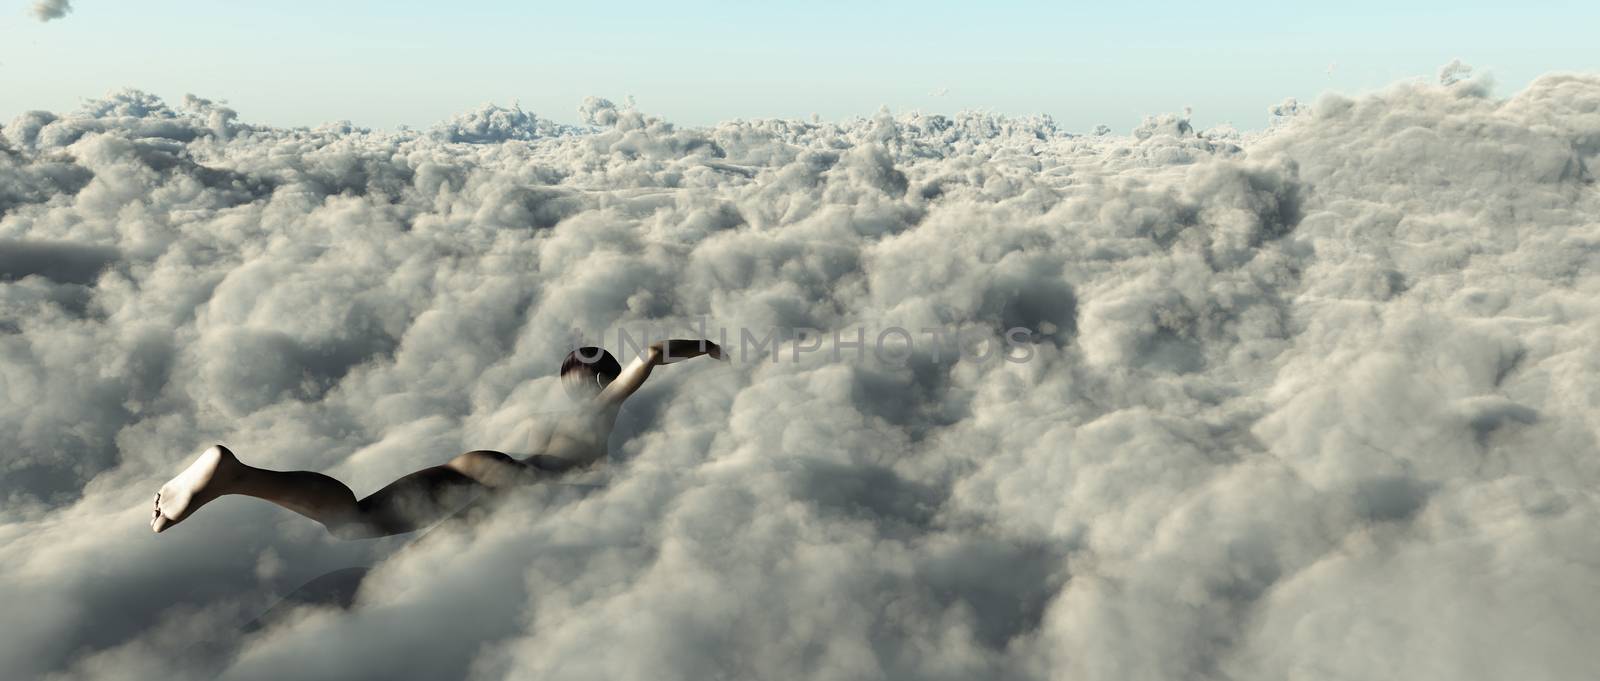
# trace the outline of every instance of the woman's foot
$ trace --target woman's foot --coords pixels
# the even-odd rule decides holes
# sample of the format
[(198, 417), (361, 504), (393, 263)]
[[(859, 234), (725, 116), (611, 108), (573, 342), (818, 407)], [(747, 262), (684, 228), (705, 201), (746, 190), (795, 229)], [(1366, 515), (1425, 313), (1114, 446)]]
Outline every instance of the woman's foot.
[(234, 456), (225, 446), (217, 445), (206, 450), (184, 471), (166, 483), (157, 494), (151, 524), (153, 530), (158, 533), (182, 521), (204, 504), (227, 492), (224, 487), (231, 482), (240, 464)]

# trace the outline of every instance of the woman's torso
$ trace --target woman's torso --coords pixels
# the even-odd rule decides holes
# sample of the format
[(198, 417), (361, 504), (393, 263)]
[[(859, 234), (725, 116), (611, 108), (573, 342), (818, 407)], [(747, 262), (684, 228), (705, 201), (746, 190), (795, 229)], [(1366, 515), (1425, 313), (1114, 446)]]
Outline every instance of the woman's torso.
[(618, 408), (587, 405), (561, 415), (549, 426), (535, 428), (529, 439), (527, 455), (542, 455), (559, 458), (576, 467), (586, 467), (604, 459), (607, 454), (609, 436), (617, 416)]

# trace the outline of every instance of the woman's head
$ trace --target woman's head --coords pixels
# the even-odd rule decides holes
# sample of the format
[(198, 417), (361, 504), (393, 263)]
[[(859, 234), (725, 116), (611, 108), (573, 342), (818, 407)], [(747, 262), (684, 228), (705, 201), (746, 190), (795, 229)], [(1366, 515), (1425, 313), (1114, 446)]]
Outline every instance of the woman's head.
[(560, 374), (563, 386), (569, 395), (575, 399), (585, 399), (597, 393), (620, 374), (621, 368), (616, 359), (603, 348), (588, 346), (570, 352), (562, 363)]

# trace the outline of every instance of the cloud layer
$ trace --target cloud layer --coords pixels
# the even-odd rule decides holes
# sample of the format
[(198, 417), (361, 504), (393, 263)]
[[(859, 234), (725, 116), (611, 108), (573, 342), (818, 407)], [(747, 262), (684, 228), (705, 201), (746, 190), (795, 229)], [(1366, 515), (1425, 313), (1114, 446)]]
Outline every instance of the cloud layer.
[[(68, 113), (28, 112), (0, 129), (0, 595), (0, 676), (7, 678), (261, 678), (1572, 679), (1586, 674), (1600, 626), (1600, 388), (1600, 191), (1600, 77), (1550, 74), (1505, 100), (1457, 67), (1435, 83), (1406, 82), (1367, 96), (1281, 104), (1267, 133), (1193, 129), (1186, 115), (1154, 116), (1129, 134), (1070, 135), (1047, 118), (886, 113), (845, 123), (755, 120), (690, 130), (596, 97), (581, 105), (582, 128), (491, 105), (425, 131), (375, 132), (344, 124), (297, 130), (250, 125), (220, 103), (188, 96), (178, 106), (129, 90)], [(589, 332), (701, 318), (726, 329), (960, 328), (998, 342), (1008, 327), (1032, 328), (1029, 362), (963, 361), (920, 344), (908, 359), (826, 355), (666, 366), (628, 406), (600, 489), (554, 486), (514, 494), (476, 523), (450, 523), (415, 541), (334, 542), (305, 519), (250, 499), (226, 498), (160, 537), (145, 526), (152, 492), (210, 442), (226, 442), (254, 466), (327, 471), (363, 493), (473, 447), (513, 451), (567, 403), (553, 374), (575, 328)], [(313, 577), (351, 566), (372, 566), (350, 611), (273, 603)]]

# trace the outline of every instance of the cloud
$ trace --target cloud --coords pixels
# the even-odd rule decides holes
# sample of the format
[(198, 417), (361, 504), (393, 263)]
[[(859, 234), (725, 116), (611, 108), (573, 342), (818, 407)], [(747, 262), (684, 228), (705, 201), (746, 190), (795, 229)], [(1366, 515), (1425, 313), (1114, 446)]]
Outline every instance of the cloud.
[[(490, 104), (424, 131), (375, 132), (346, 123), (288, 130), (247, 123), (222, 103), (191, 96), (174, 106), (140, 91), (120, 91), (70, 112), (28, 112), (0, 129), (0, 594), (0, 676), (7, 678), (1006, 678), (1010, 679), (1569, 678), (1582, 675), (1600, 625), (1595, 391), (1599, 225), (1600, 77), (1550, 74), (1503, 100), (1478, 81), (1404, 82), (1367, 95), (1280, 104), (1266, 133), (1195, 128), (1188, 113), (1153, 116), (1128, 135), (1067, 133), (1048, 118), (890, 113), (844, 121), (741, 120), (692, 129), (594, 97), (582, 103), (583, 128)], [(620, 352), (615, 330), (703, 321), (713, 330), (807, 327), (848, 339), (898, 326), (916, 334), (909, 356), (818, 352), (662, 367), (621, 416), (599, 487), (533, 487), (418, 537), (339, 543), (299, 516), (248, 499), (226, 498), (158, 537), (145, 526), (152, 492), (208, 444), (224, 441), (251, 465), (335, 474), (361, 495), (471, 448), (520, 452), (568, 406), (554, 373), (575, 328)], [(976, 361), (928, 339), (927, 328), (997, 343), (1011, 327), (1029, 327), (1028, 362)], [(279, 601), (327, 574), (364, 576), (349, 611)]]
[(73, 10), (71, 0), (36, 0), (31, 8), (31, 12), (39, 21), (44, 22), (62, 18)]
[(510, 110), (489, 103), (477, 110), (463, 113), (433, 129), (432, 135), (443, 142), (484, 144), (501, 143), (513, 140), (526, 141), (578, 132), (575, 128), (539, 118), (515, 105)]
[(68, 242), (61, 243), (14, 241), (0, 241), (0, 280), (13, 280), (28, 276), (37, 275), (56, 282), (82, 284), (93, 283), (100, 271), (118, 258), (114, 249), (76, 244)]

